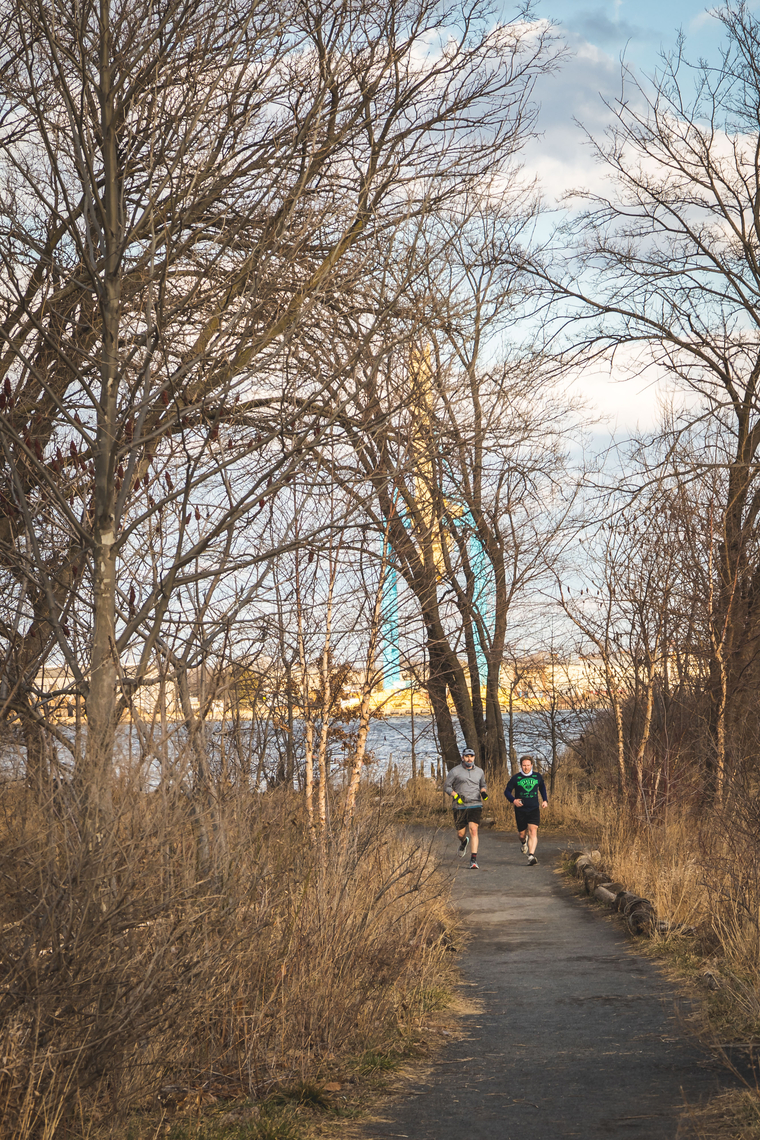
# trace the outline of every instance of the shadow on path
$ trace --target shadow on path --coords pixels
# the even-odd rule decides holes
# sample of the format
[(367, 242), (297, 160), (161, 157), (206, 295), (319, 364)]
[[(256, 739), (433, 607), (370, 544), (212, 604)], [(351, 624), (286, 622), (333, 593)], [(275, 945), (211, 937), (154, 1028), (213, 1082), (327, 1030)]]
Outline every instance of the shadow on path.
[(675, 1140), (683, 1103), (699, 1104), (731, 1082), (725, 1069), (697, 1045), (680, 1024), (674, 991), (654, 962), (638, 955), (627, 935), (574, 899), (553, 871), (567, 840), (541, 836), (538, 867), (529, 868), (514, 835), (484, 835), (478, 872), (457, 858), (453, 832), (436, 838), (443, 865), (454, 876), (453, 897), (474, 937), (459, 961), (465, 980), (477, 984), (468, 991), (482, 1005), (482, 1012), (461, 1019), (466, 1037), (441, 1052), (426, 1083), (410, 1090), (387, 1107), (387, 1118), (366, 1128), (368, 1140), (408, 1137), (412, 1140), (602, 1140)]

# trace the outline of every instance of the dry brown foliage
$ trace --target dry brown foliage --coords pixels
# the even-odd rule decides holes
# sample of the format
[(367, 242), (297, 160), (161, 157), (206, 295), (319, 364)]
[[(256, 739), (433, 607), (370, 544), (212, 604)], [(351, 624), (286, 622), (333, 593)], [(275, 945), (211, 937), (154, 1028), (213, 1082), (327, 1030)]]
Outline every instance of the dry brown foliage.
[[(419, 776), (394, 790), (395, 803), (404, 816), (412, 821), (446, 827), (452, 826), (452, 806), (450, 798), (443, 793), (442, 782), (423, 776)], [(550, 797), (550, 808), (542, 812), (542, 828), (569, 828), (588, 831), (589, 825), (598, 826), (599, 807), (595, 807), (591, 796), (578, 794), (572, 786), (560, 783), (555, 794)], [(495, 828), (502, 831), (515, 831), (514, 809), (503, 794), (511, 773), (502, 771), (489, 779), (487, 800), (483, 806), (483, 821), (491, 819)]]
[(2, 852), (0, 1042), (0, 1133), (11, 1140), (84, 1135), (96, 1123), (153, 1103), (163, 1085), (200, 1089), (212, 1082), (218, 1094), (263, 1096), (279, 1084), (312, 1077), (324, 1058), (366, 1049), (383, 1041), (441, 964), (446, 915), (445, 891), (426, 847), (388, 826), (388, 813), (368, 800), (360, 809), (348, 842), (322, 850), (309, 844), (299, 802), (287, 791), (258, 796), (233, 793), (216, 807), (217, 832), (223, 831), (225, 859), (217, 859), (212, 877), (198, 881), (193, 813), (201, 809), (178, 789), (142, 792), (124, 780), (117, 790), (113, 825), (88, 845), (81, 839), (70, 788), (59, 788), (41, 808), (17, 784), (0, 791), (0, 848)]

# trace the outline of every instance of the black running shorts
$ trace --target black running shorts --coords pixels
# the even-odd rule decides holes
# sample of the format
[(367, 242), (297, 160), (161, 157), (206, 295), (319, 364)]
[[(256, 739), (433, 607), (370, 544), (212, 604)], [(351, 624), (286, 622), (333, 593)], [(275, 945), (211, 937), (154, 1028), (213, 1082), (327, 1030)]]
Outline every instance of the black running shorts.
[(516, 807), (514, 808), (517, 831), (524, 832), (529, 824), (540, 825), (540, 809), (537, 805), (535, 808)]
[(476, 807), (472, 808), (455, 808), (453, 812), (455, 828), (459, 831), (471, 823), (479, 824), (481, 819), (482, 811), (482, 807)]

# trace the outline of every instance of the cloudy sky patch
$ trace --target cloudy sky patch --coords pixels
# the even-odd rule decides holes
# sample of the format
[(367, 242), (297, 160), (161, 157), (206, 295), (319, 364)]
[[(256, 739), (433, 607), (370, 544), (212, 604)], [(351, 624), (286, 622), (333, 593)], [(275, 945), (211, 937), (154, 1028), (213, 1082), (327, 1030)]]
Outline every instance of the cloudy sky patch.
[[(543, 78), (535, 94), (541, 106), (539, 122), (540, 137), (524, 151), (525, 173), (539, 178), (546, 204), (556, 209), (568, 193), (585, 188), (601, 195), (612, 191), (605, 169), (597, 164), (579, 123), (594, 136), (601, 136), (611, 116), (604, 102), (614, 103), (621, 94), (621, 70), (622, 64), (645, 82), (661, 65), (661, 54), (673, 51), (680, 31), (686, 36), (685, 56), (694, 61), (704, 58), (718, 62), (722, 29), (706, 5), (682, 0), (636, 0), (616, 0), (594, 5), (585, 0), (542, 0), (534, 14), (558, 24), (571, 55), (555, 75)], [(595, 369), (586, 376), (574, 376), (571, 383), (619, 433), (655, 425), (662, 400), (668, 400), (665, 380), (660, 383), (652, 376), (633, 378), (612, 372)], [(635, 99), (632, 89), (625, 94)]]

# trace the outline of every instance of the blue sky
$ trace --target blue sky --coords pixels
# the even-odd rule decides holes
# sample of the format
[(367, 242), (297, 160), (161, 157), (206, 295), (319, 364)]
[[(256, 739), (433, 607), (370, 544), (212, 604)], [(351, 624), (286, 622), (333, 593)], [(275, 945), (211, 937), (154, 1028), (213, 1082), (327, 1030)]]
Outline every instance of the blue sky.
[[(542, 81), (536, 94), (541, 105), (539, 122), (540, 140), (528, 147), (523, 157), (527, 170), (539, 178), (546, 201), (556, 203), (565, 191), (582, 186), (600, 187), (603, 173), (594, 165), (575, 120), (581, 121), (592, 133), (601, 133), (609, 117), (601, 96), (614, 100), (620, 90), (621, 56), (635, 73), (649, 75), (657, 68), (659, 53), (674, 49), (679, 29), (686, 35), (686, 59), (718, 61), (722, 29), (705, 5), (684, 0), (610, 0), (597, 4), (576, 0), (539, 0), (535, 15), (557, 22), (571, 54), (558, 74)], [(600, 372), (574, 380), (584, 397), (591, 401), (607, 422), (597, 437), (601, 443), (608, 429), (624, 436), (637, 426), (652, 427), (658, 418), (662, 388), (651, 379), (622, 381), (619, 374), (610, 376)]]
[(595, 45), (617, 59), (622, 51), (646, 67), (653, 63), (661, 46), (669, 47), (674, 42), (677, 31), (681, 28), (695, 49), (694, 54), (709, 55), (715, 46), (715, 22), (707, 15), (708, 5), (681, 0), (613, 0), (600, 4), (571, 0), (547, 0), (539, 5), (539, 14), (558, 21), (571, 37), (582, 39)]
[[(679, 31), (686, 36), (685, 57), (695, 62), (702, 58), (718, 61), (723, 29), (704, 4), (682, 0), (657, 3), (653, 0), (612, 0), (596, 5), (577, 0), (540, 0), (536, 8), (536, 15), (556, 22), (570, 53), (559, 73), (542, 81), (536, 93), (542, 109), (538, 127), (543, 135), (540, 145), (529, 152), (531, 161), (538, 161), (543, 178), (551, 171), (557, 180), (556, 193), (575, 183), (573, 171), (591, 173), (592, 169), (575, 120), (579, 120), (592, 132), (601, 131), (609, 117), (601, 96), (613, 99), (620, 93), (621, 59), (625, 59), (626, 67), (645, 78), (658, 68), (660, 52), (674, 49)], [(546, 181), (545, 190), (553, 198), (555, 189), (550, 176)], [(542, 167), (548, 155), (554, 166)]]

